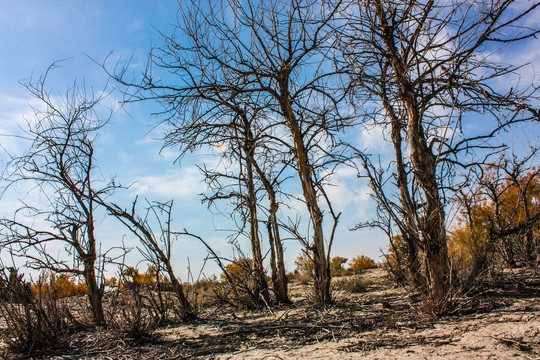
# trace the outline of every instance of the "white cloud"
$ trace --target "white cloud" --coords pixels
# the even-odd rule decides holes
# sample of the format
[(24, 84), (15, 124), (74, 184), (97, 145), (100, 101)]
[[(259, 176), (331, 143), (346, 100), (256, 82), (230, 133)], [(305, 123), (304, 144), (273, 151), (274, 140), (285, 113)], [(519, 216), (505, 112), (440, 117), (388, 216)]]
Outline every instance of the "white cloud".
[(391, 150), (391, 148), (387, 140), (387, 136), (385, 128), (382, 126), (375, 126), (373, 127), (365, 127), (359, 131), (358, 142), (360, 146), (360, 149), (367, 149), (368, 154), (370, 152), (379, 154), (383, 154)]
[(183, 168), (170, 170), (163, 174), (159, 175), (151, 175), (142, 177), (134, 184), (132, 188), (136, 195), (155, 195), (160, 197), (173, 198), (179, 197), (184, 199), (196, 197), (205, 190), (205, 187), (198, 169), (194, 166)]
[(39, 108), (43, 105), (39, 100), (31, 97), (16, 97), (0, 93), (0, 145), (3, 151), (0, 154), (0, 159), (5, 158), (5, 152), (13, 155), (17, 154), (27, 146), (24, 141), (20, 136), (24, 135), (25, 124), (35, 118), (32, 107)]

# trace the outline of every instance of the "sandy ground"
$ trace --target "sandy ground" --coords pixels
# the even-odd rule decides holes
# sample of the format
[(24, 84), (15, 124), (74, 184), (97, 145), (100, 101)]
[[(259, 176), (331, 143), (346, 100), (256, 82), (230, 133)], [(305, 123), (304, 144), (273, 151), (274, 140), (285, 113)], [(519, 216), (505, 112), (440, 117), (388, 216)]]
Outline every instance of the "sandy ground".
[[(276, 310), (271, 314), (234, 312), (234, 319), (238, 322), (221, 324), (209, 323), (188, 328), (179, 327), (158, 331), (164, 341), (177, 342), (187, 338), (199, 339), (205, 344), (192, 354), (201, 358), (222, 359), (469, 359), (540, 359), (540, 281), (534, 272), (510, 273), (495, 288), (465, 300), (455, 315), (436, 320), (428, 318), (419, 311), (420, 302), (405, 289), (392, 289), (388, 282), (384, 283), (382, 270), (372, 270), (363, 276), (377, 283), (366, 293), (353, 295), (337, 292), (335, 305), (325, 309), (313, 309), (306, 305)], [(306, 289), (298, 284), (293, 284), (290, 292), (296, 294), (305, 294)]]
[(458, 322), (454, 319), (443, 320), (435, 323), (427, 329), (419, 331), (407, 328), (401, 328), (390, 330), (380, 330), (364, 333), (348, 338), (322, 342), (291, 349), (282, 348), (268, 350), (248, 349), (234, 353), (222, 354), (212, 358), (221, 359), (374, 359), (540, 359), (540, 313), (538, 298), (534, 308), (529, 300), (517, 301), (508, 308), (487, 314), (467, 316)]
[[(160, 328), (154, 332), (151, 339), (141, 340), (123, 338), (109, 331), (80, 332), (69, 338), (59, 349), (43, 354), (41, 358), (62, 359), (290, 359), (540, 359), (540, 275), (530, 270), (510, 271), (484, 292), (465, 299), (453, 315), (434, 320), (420, 312), (420, 299), (405, 288), (393, 288), (381, 268), (365, 272), (363, 277), (374, 282), (366, 293), (352, 294), (336, 291), (334, 305), (323, 308), (313, 307), (306, 298), (309, 291), (308, 285), (292, 283), (289, 290), (295, 304), (268, 309), (243, 310), (222, 306), (211, 307), (201, 313), (201, 318), (189, 324)], [(11, 355), (10, 358), (28, 358)]]

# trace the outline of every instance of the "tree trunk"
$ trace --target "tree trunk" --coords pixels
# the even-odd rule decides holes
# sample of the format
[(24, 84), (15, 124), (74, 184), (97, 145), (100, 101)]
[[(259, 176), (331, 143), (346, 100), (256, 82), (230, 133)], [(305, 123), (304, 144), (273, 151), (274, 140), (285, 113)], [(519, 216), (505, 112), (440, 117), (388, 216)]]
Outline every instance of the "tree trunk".
[(310, 250), (313, 252), (313, 258), (315, 269), (315, 277), (314, 281), (315, 289), (315, 300), (320, 303), (327, 304), (331, 302), (330, 285), (331, 276), (325, 248), (323, 230), (323, 215), (318, 205), (317, 198), (317, 194), (314, 183), (311, 167), (303, 140), (303, 136), (290, 102), (290, 95), (288, 89), (288, 73), (280, 80), (280, 105), (293, 139), (294, 143), (299, 176), (302, 187), (304, 199), (311, 219), (313, 231), (313, 245)]
[(426, 202), (422, 230), (429, 284), (429, 294), (436, 312), (442, 312), (446, 310), (450, 288), (451, 278), (446, 235), (444, 209), (439, 197), (435, 171), (436, 172), (435, 157), (426, 146), (418, 118), (412, 116), (409, 120), (409, 139), (413, 169), (414, 174), (426, 196)]
[(392, 28), (388, 23), (385, 11), (380, 0), (376, 0), (375, 4), (377, 13), (383, 32), (383, 40), (386, 45), (392, 68), (394, 72), (399, 91), (399, 96), (404, 105), (407, 118), (407, 131), (413, 174), (425, 194), (426, 200), (423, 219), (419, 229), (423, 236), (428, 283), (428, 294), (431, 310), (436, 313), (442, 313), (447, 309), (450, 286), (450, 266), (447, 246), (444, 209), (439, 197), (436, 174), (436, 158), (427, 146), (420, 112), (420, 108), (413, 90), (413, 86), (408, 80), (405, 66), (396, 46)]
[[(268, 179), (266, 175), (256, 161), (254, 155), (254, 151), (249, 149), (249, 146), (245, 145), (245, 150), (247, 162), (252, 166), (260, 180), (261, 180), (269, 198), (270, 206), (267, 228), (268, 232), (271, 252), (272, 281), (276, 295), (276, 300), (281, 303), (291, 303), (288, 297), (287, 280), (284, 262), (283, 248), (280, 237), (276, 214), (279, 207), (276, 198), (276, 194), (273, 185)], [(245, 114), (242, 114), (245, 130), (246, 138), (250, 144), (254, 141), (254, 137), (251, 131), (249, 122)]]
[[(95, 270), (97, 255), (96, 241), (94, 232), (93, 209), (93, 203), (91, 200), (87, 208), (86, 234), (88, 239), (88, 249), (86, 253), (78, 243), (79, 239), (75, 230), (73, 234), (74, 241), (78, 244), (77, 249), (80, 257), (83, 261), (84, 271), (83, 271), (88, 290), (88, 296), (91, 308), (93, 313), (94, 321), (97, 326), (105, 326), (106, 323), (104, 315), (102, 302), (103, 290), (98, 284), (97, 282)], [(80, 204), (85, 204), (82, 200)]]
[(275, 247), (277, 273), (276, 280), (274, 284), (278, 302), (283, 303), (290, 303), (290, 300), (288, 296), (288, 282), (284, 262), (284, 253), (279, 232), (279, 229), (276, 215), (278, 207), (275, 197), (275, 193), (273, 192), (269, 193), (270, 201), (270, 212), (268, 220), (269, 232), (269, 236), (271, 236), (271, 240)]
[[(260, 302), (259, 296), (261, 296), (263, 301), (267, 303), (269, 302), (268, 284), (265, 277), (261, 247), (259, 235), (257, 209), (257, 200), (255, 190), (253, 175), (253, 167), (251, 161), (247, 160), (246, 163), (246, 168), (247, 176), (246, 183), (248, 191), (247, 201), (248, 201), (250, 229), (250, 238), (252, 250), (252, 265), (254, 285), (253, 292), (257, 298), (256, 301)], [(253, 158), (253, 150), (248, 144), (244, 147), (249, 154), (247, 157)]]
[(180, 304), (182, 311), (182, 320), (187, 321), (194, 319), (196, 315), (190, 303), (186, 297), (184, 291), (182, 284), (178, 280), (175, 276), (170, 263), (166, 263), (168, 273), (173, 287)]
[(272, 232), (272, 227), (269, 221), (267, 223), (267, 230), (270, 248), (270, 254), (271, 276), (271, 280), (274, 291), (276, 295), (276, 299), (279, 303), (277, 292), (277, 285), (279, 281), (278, 278), (278, 273), (276, 259), (275, 241)]
[(402, 151), (402, 138), (401, 134), (402, 128), (401, 119), (398, 118), (390, 105), (383, 88), (382, 93), (383, 104), (391, 122), (391, 137), (395, 153), (396, 167), (396, 178), (397, 184), (400, 194), (400, 201), (403, 207), (405, 227), (401, 229), (403, 233), (402, 235), (407, 251), (407, 268), (409, 272), (409, 280), (418, 288), (425, 289), (426, 285), (426, 280), (421, 271), (421, 265), (419, 259), (419, 251), (418, 251), (420, 240), (418, 234), (418, 228), (415, 221), (416, 213), (416, 207), (410, 194), (408, 186), (407, 174), (405, 168)]
[(84, 260), (84, 269), (83, 273), (88, 290), (88, 297), (92, 311), (94, 322), (97, 326), (105, 326), (106, 323), (103, 310), (102, 299), (102, 289), (98, 286), (96, 277), (95, 272), (95, 259), (91, 257)]
[(532, 226), (530, 228), (526, 230), (526, 260), (528, 265), (532, 267), (535, 265), (537, 254), (537, 250), (535, 246), (534, 236)]

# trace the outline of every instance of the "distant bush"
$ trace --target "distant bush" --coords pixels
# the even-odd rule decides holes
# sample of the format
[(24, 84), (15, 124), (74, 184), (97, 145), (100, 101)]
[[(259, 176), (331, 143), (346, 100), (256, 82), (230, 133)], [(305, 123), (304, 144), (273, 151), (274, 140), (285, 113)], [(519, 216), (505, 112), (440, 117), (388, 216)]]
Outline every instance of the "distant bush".
[(40, 284), (41, 289), (38, 290), (37, 285), (32, 285), (31, 289), (35, 296), (39, 292), (43, 294), (49, 295), (59, 299), (62, 298), (75, 296), (84, 295), (88, 294), (88, 288), (84, 282), (76, 282), (74, 278), (69, 276), (65, 274), (55, 275), (57, 274), (52, 274), (48, 277), (48, 281)]
[(313, 278), (314, 272), (314, 264), (313, 260), (309, 256), (309, 255), (304, 252), (302, 252), (295, 261), (294, 279), (301, 283), (306, 284), (310, 282)]
[(335, 283), (337, 288), (350, 293), (359, 293), (364, 292), (368, 290), (369, 286), (373, 285), (373, 281), (369, 280), (365, 280), (359, 277), (354, 277), (349, 279), (343, 280)]
[(358, 274), (365, 270), (373, 268), (376, 268), (377, 266), (374, 260), (364, 255), (360, 255), (355, 257), (350, 261), (348, 269), (351, 273), (356, 274)]
[(230, 263), (225, 266), (225, 272), (221, 274), (221, 279), (225, 281), (230, 279), (235, 283), (243, 283), (247, 281), (251, 277), (252, 259), (246, 258), (241, 258)]
[(330, 266), (331, 270), (331, 275), (334, 276), (339, 276), (344, 274), (345, 273), (345, 269), (343, 268), (343, 264), (347, 262), (348, 259), (343, 257), (338, 256), (331, 258), (331, 262)]
[(185, 284), (186, 288), (186, 293), (188, 297), (189, 295), (194, 306), (203, 308), (210, 305), (214, 305), (220, 301), (218, 294), (220, 294), (220, 290), (224, 287), (223, 283), (219, 281), (216, 275), (199, 280), (193, 283)]
[(211, 289), (214, 293), (215, 297), (219, 302), (228, 304), (235, 307), (248, 308), (253, 308), (261, 306), (260, 288), (252, 270), (253, 266), (253, 260), (249, 258), (240, 258), (222, 267), (223, 272), (221, 275), (221, 283)]
[(149, 266), (147, 271), (143, 273), (140, 272), (140, 270), (132, 266), (128, 266), (122, 271), (121, 276), (121, 285), (132, 284), (144, 285), (142, 284), (152, 284), (157, 282), (158, 278), (157, 273), (156, 275), (155, 267)]

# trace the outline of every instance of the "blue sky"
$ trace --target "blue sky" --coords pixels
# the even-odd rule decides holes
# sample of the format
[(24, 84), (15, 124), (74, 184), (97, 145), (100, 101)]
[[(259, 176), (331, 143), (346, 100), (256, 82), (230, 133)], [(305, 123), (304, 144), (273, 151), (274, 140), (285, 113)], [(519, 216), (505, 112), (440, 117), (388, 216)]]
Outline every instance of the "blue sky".
[[(133, 57), (132, 67), (143, 66), (152, 43), (157, 44), (160, 40), (158, 30), (168, 34), (176, 20), (177, 5), (175, 1), (1, 1), (0, 9), (0, 143), (4, 149), (14, 154), (24, 151), (27, 144), (18, 139), (7, 136), (19, 133), (17, 125), (24, 117), (32, 117), (30, 105), (37, 105), (25, 88), (19, 84), (20, 80), (39, 77), (54, 60), (66, 59), (61, 68), (54, 71), (48, 82), (48, 87), (62, 94), (75, 79), (96, 91), (102, 90), (107, 83), (107, 76), (93, 61), (102, 62), (110, 52), (112, 60)], [(220, 254), (228, 256), (232, 248), (226, 241), (227, 232), (219, 230), (233, 227), (227, 217), (209, 212), (198, 194), (204, 191), (205, 187), (195, 164), (217, 162), (212, 154), (203, 152), (174, 165), (176, 154), (171, 150), (161, 151), (160, 130), (150, 130), (156, 119), (150, 115), (154, 109), (151, 104), (130, 104), (120, 110), (116, 102), (122, 98), (114, 91), (106, 100), (106, 104), (117, 109), (110, 124), (101, 135), (96, 145), (97, 164), (106, 178), (114, 175), (124, 185), (133, 183), (130, 189), (120, 192), (114, 200), (127, 207), (136, 195), (153, 200), (175, 200), (175, 221), (177, 230), (186, 228), (210, 241)], [(344, 211), (332, 254), (350, 258), (361, 253), (377, 259), (380, 255), (379, 248), (387, 246), (384, 236), (375, 231), (351, 232), (347, 229), (361, 219), (367, 219), (370, 203), (366, 185), (357, 179), (354, 171), (343, 169), (339, 175), (340, 185), (329, 190), (338, 211)], [(175, 262), (181, 274), (185, 277), (188, 256), (194, 273), (198, 271), (206, 254), (201, 244), (186, 239), (175, 244)], [(111, 220), (100, 220), (99, 237), (105, 246), (119, 246), (123, 242), (132, 248), (136, 243), (126, 230)], [(8, 214), (18, 206), (17, 199), (23, 195), (28, 202), (27, 188), (12, 189), (1, 200), (3, 214)], [(291, 271), (294, 267), (294, 260), (300, 251), (300, 245), (289, 240), (286, 245), (286, 264)], [(381, 144), (380, 134), (354, 134), (366, 143)], [(206, 264), (206, 272), (211, 273), (217, 271), (213, 264)], [(7, 154), (2, 150), (0, 160), (4, 165)], [(138, 262), (134, 251), (127, 261)], [(297, 204), (297, 211), (305, 214), (302, 204)], [(109, 91), (114, 87), (109, 82)]]
[[(112, 60), (132, 58), (132, 70), (143, 69), (151, 45), (160, 43), (159, 31), (169, 35), (176, 21), (177, 1), (12, 1), (2, 0), (0, 6), (0, 143), (4, 149), (15, 154), (24, 151), (26, 144), (19, 139), (7, 136), (19, 133), (17, 125), (24, 117), (31, 117), (30, 105), (37, 105), (25, 88), (19, 84), (20, 80), (39, 77), (54, 60), (68, 59), (52, 75), (48, 82), (49, 88), (57, 89), (61, 95), (75, 79), (98, 92), (104, 88), (108, 80), (102, 69), (92, 61), (102, 62), (110, 52)], [(170, 148), (160, 153), (159, 129), (150, 131), (156, 120), (151, 114), (155, 105), (144, 103), (129, 104), (122, 109), (116, 104), (122, 97), (113, 91), (105, 103), (117, 109), (110, 124), (101, 135), (96, 145), (97, 163), (105, 178), (115, 176), (124, 185), (133, 184), (130, 189), (120, 192), (114, 200), (127, 207), (136, 195), (162, 201), (175, 199), (175, 225), (178, 230), (186, 228), (208, 240), (221, 255), (229, 256), (231, 248), (226, 239), (227, 233), (219, 230), (233, 227), (226, 216), (212, 214), (202, 203), (199, 195), (205, 188), (195, 164), (216, 163), (216, 158), (209, 152), (196, 154), (174, 165), (176, 155)], [(380, 257), (380, 249), (387, 247), (384, 235), (376, 231), (348, 231), (358, 220), (368, 220), (373, 211), (374, 204), (369, 198), (368, 186), (356, 177), (356, 173), (345, 167), (337, 172), (336, 185), (328, 190), (337, 210), (343, 212), (331, 255), (350, 258), (361, 253), (374, 258)], [(503, 61), (512, 61), (516, 58), (532, 64), (523, 69), (522, 82), (529, 83), (535, 76), (534, 69), (539, 69), (540, 49), (537, 41), (495, 54)], [(194, 273), (199, 270), (206, 253), (202, 245), (191, 240), (183, 240), (175, 245), (175, 263), (185, 279), (188, 257)], [(120, 246), (123, 239), (127, 246), (133, 247), (137, 244), (124, 228), (112, 221), (103, 218), (99, 225), (99, 236), (104, 246)], [(389, 154), (380, 130), (374, 130), (348, 134), (358, 143), (376, 153)], [(1, 214), (8, 214), (17, 207), (17, 199), (27, 193), (25, 188), (13, 189), (1, 199)], [(292, 271), (294, 260), (300, 251), (299, 244), (288, 241), (286, 245), (286, 266)], [(535, 129), (510, 135), (512, 141), (536, 141)], [(207, 264), (206, 272), (211, 273), (218, 271), (215, 265)], [(135, 264), (139, 260), (134, 252), (127, 260)], [(7, 158), (4, 151), (0, 149), (0, 161), (3, 165)], [(306, 215), (302, 205), (298, 204), (297, 210)], [(110, 92), (115, 84), (108, 83)]]

